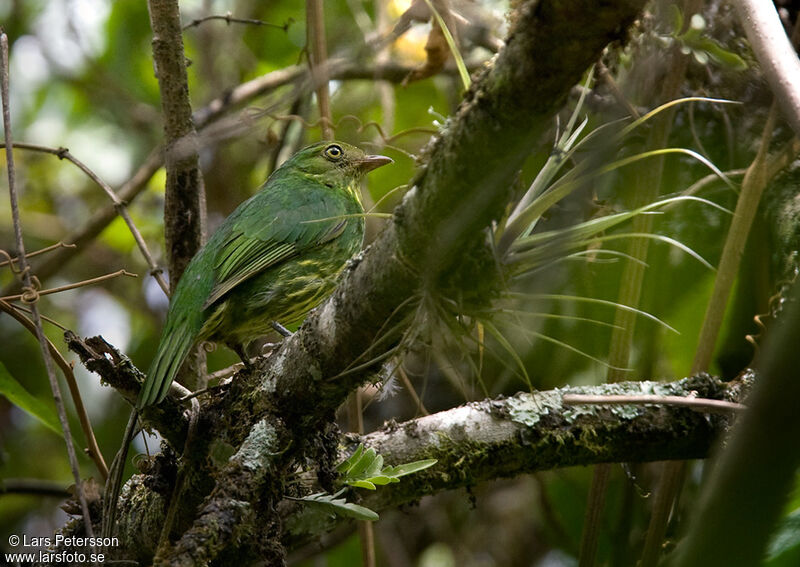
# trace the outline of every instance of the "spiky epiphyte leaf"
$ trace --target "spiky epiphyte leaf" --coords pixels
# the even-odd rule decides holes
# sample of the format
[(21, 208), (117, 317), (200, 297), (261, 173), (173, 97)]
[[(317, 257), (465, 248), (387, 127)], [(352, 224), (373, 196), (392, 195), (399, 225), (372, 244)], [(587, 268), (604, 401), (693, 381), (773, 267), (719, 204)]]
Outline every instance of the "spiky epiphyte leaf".
[[(469, 378), (464, 371), (473, 371), (485, 394), (492, 389), (485, 384), (479, 370), (485, 364), (470, 363), (470, 350), (476, 359), (490, 353), (510, 372), (532, 389), (534, 377), (523, 352), (537, 344), (548, 343), (604, 365), (601, 355), (593, 355), (573, 338), (562, 338), (541, 327), (543, 319), (553, 321), (556, 317), (532, 317), (522, 312), (541, 312), (543, 307), (527, 298), (522, 304), (516, 294), (532, 285), (542, 287), (544, 281), (563, 271), (557, 268), (567, 260), (598, 264), (631, 259), (627, 254), (612, 248), (614, 241), (622, 239), (649, 239), (664, 243), (691, 256), (710, 269), (710, 264), (687, 244), (667, 235), (625, 232), (622, 225), (640, 215), (660, 214), (691, 202), (729, 212), (713, 202), (690, 195), (674, 195), (622, 213), (610, 205), (593, 200), (594, 210), (588, 208), (582, 215), (564, 218), (544, 229), (544, 219), (559, 207), (569, 206), (578, 190), (585, 203), (597, 198), (588, 190), (601, 183), (613, 183), (627, 166), (667, 155), (687, 157), (711, 170), (714, 176), (735, 191), (735, 186), (725, 174), (705, 156), (689, 148), (677, 147), (641, 152), (630, 152), (632, 137), (659, 114), (679, 104), (708, 103), (719, 104), (731, 101), (694, 97), (671, 101), (639, 117), (619, 120), (597, 126), (585, 115), (582, 96), (562, 131), (557, 134), (553, 150), (521, 199), (494, 228), (489, 246), (476, 237), (469, 246), (477, 252), (465, 267), (449, 272), (422, 292), (425, 298), (419, 302), (419, 313), (406, 337), (406, 344), (427, 344), (440, 371), (467, 395)], [(550, 296), (569, 312), (556, 314), (567, 330), (573, 324), (595, 324), (597, 318)], [(583, 306), (617, 305), (586, 297)], [(636, 310), (637, 314), (673, 329), (650, 314)], [(462, 295), (464, 288), (475, 292), (469, 296)], [(585, 86), (591, 86), (591, 72)]]
[(641, 237), (655, 238), (681, 249), (711, 269), (710, 265), (690, 248), (675, 240), (665, 236), (635, 234), (631, 233), (600, 236), (604, 232), (613, 228), (641, 214), (651, 213), (659, 209), (684, 201), (696, 201), (726, 212), (730, 212), (710, 201), (690, 196), (677, 196), (658, 201), (631, 211), (613, 214), (588, 220), (566, 228), (553, 231), (541, 232), (530, 236), (518, 238), (509, 250), (506, 260), (507, 269), (512, 276), (527, 273), (556, 258), (564, 257), (577, 250), (606, 240), (622, 238)]

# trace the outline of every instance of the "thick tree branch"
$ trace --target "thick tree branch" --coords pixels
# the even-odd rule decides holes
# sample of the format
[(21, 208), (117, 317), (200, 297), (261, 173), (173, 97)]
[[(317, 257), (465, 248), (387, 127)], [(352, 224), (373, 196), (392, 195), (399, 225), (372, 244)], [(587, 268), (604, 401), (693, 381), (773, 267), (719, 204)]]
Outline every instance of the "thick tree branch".
[[(521, 393), (509, 398), (477, 402), (400, 424), (388, 423), (381, 430), (349, 440), (349, 448), (361, 443), (376, 450), (388, 464), (401, 464), (423, 459), (438, 459), (435, 466), (374, 491), (358, 491), (363, 505), (375, 510), (389, 509), (418, 500), (422, 496), (456, 488), (472, 486), (484, 481), (557, 468), (619, 462), (644, 462), (705, 457), (713, 444), (728, 425), (729, 419), (722, 416), (703, 415), (691, 409), (656, 404), (623, 406), (573, 406), (562, 403), (563, 396), (571, 393), (634, 396), (655, 392), (659, 395), (686, 397), (697, 395), (730, 402), (740, 400), (750, 386), (737, 383), (723, 383), (707, 374), (669, 383), (629, 382), (589, 387), (567, 388), (533, 394)], [(298, 516), (298, 505), (287, 501), (282, 504), (282, 513), (293, 512), (289, 524), (292, 529), (286, 535), (288, 547), (294, 547), (306, 538), (320, 536), (320, 523), (328, 530), (343, 522), (341, 518), (325, 520), (319, 510), (302, 505)], [(304, 530), (314, 525), (313, 534)]]
[[(83, 365), (89, 370), (98, 374), (102, 380), (114, 388), (133, 406), (135, 405), (144, 376), (132, 363), (128, 358), (99, 336), (82, 339), (69, 330), (65, 334), (65, 340), (69, 349), (78, 355)], [(164, 402), (156, 406), (146, 408), (142, 413), (143, 419), (150, 425), (158, 429), (159, 433), (175, 447), (183, 447), (188, 426), (188, 422), (179, 403), (169, 396)]]
[[(747, 394), (749, 383), (724, 383), (706, 374), (670, 383), (634, 382), (570, 388), (476, 402), (399, 424), (389, 422), (381, 430), (362, 436), (343, 435), (339, 444), (349, 448), (337, 457), (342, 461), (359, 442), (374, 449), (384, 457), (387, 464), (400, 464), (427, 458), (438, 459), (437, 465), (372, 492), (359, 491), (347, 499), (361, 497), (361, 503), (378, 512), (417, 500), (423, 496), (499, 478), (571, 466), (619, 462), (639, 462), (706, 457), (714, 441), (726, 430), (732, 416), (706, 415), (689, 408), (658, 404), (622, 406), (575, 406), (562, 404), (564, 394), (635, 395), (646, 393), (684, 397), (693, 396), (737, 402)], [(163, 501), (155, 478), (142, 475), (133, 478), (125, 490), (120, 535), (126, 539), (122, 547), (152, 554), (163, 517)], [(276, 429), (262, 420), (226, 466), (225, 474), (240, 474), (238, 481), (249, 483), (247, 476), (272, 474), (269, 468), (278, 437)], [(345, 520), (328, 517), (327, 511), (286, 499), (277, 507), (287, 530), (282, 540), (290, 550), (332, 529)], [(254, 539), (263, 541), (270, 534), (263, 521), (274, 512), (250, 508), (240, 483), (227, 486), (230, 499), (215, 517), (226, 534), (245, 529)], [(196, 542), (194, 558), (205, 559), (217, 542)]]

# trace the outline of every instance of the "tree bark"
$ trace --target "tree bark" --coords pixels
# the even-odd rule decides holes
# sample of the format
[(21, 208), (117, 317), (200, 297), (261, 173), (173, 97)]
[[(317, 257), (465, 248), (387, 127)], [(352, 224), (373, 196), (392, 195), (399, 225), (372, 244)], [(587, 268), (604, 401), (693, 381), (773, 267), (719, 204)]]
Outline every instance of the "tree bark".
[(169, 259), (170, 286), (173, 291), (183, 271), (201, 245), (204, 230), (205, 200), (202, 176), (199, 167), (197, 135), (192, 117), (178, 0), (149, 0), (148, 5), (153, 36), (153, 58), (161, 96), (165, 138), (165, 165), (167, 174), (164, 217), (166, 247)]

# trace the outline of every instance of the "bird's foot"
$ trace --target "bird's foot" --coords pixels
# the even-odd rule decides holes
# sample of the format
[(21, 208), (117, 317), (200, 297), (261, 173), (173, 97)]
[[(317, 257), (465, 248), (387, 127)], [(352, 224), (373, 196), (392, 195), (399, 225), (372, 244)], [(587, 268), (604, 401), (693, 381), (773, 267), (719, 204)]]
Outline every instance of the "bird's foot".
[(253, 366), (250, 358), (247, 354), (244, 345), (240, 344), (232, 344), (228, 346), (230, 346), (237, 354), (244, 365), (245, 369), (249, 369)]
[(286, 338), (291, 337), (293, 333), (291, 332), (282, 325), (276, 321), (272, 321), (271, 325), (273, 329), (281, 335)]

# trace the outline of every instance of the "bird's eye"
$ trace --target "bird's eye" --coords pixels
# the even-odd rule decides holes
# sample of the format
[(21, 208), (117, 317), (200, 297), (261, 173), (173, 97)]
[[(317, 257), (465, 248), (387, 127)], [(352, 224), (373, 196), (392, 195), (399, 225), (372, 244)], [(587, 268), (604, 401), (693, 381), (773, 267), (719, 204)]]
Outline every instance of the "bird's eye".
[(327, 146), (324, 151), (324, 155), (328, 158), (334, 161), (341, 159), (344, 153), (342, 147), (336, 144), (332, 144)]

